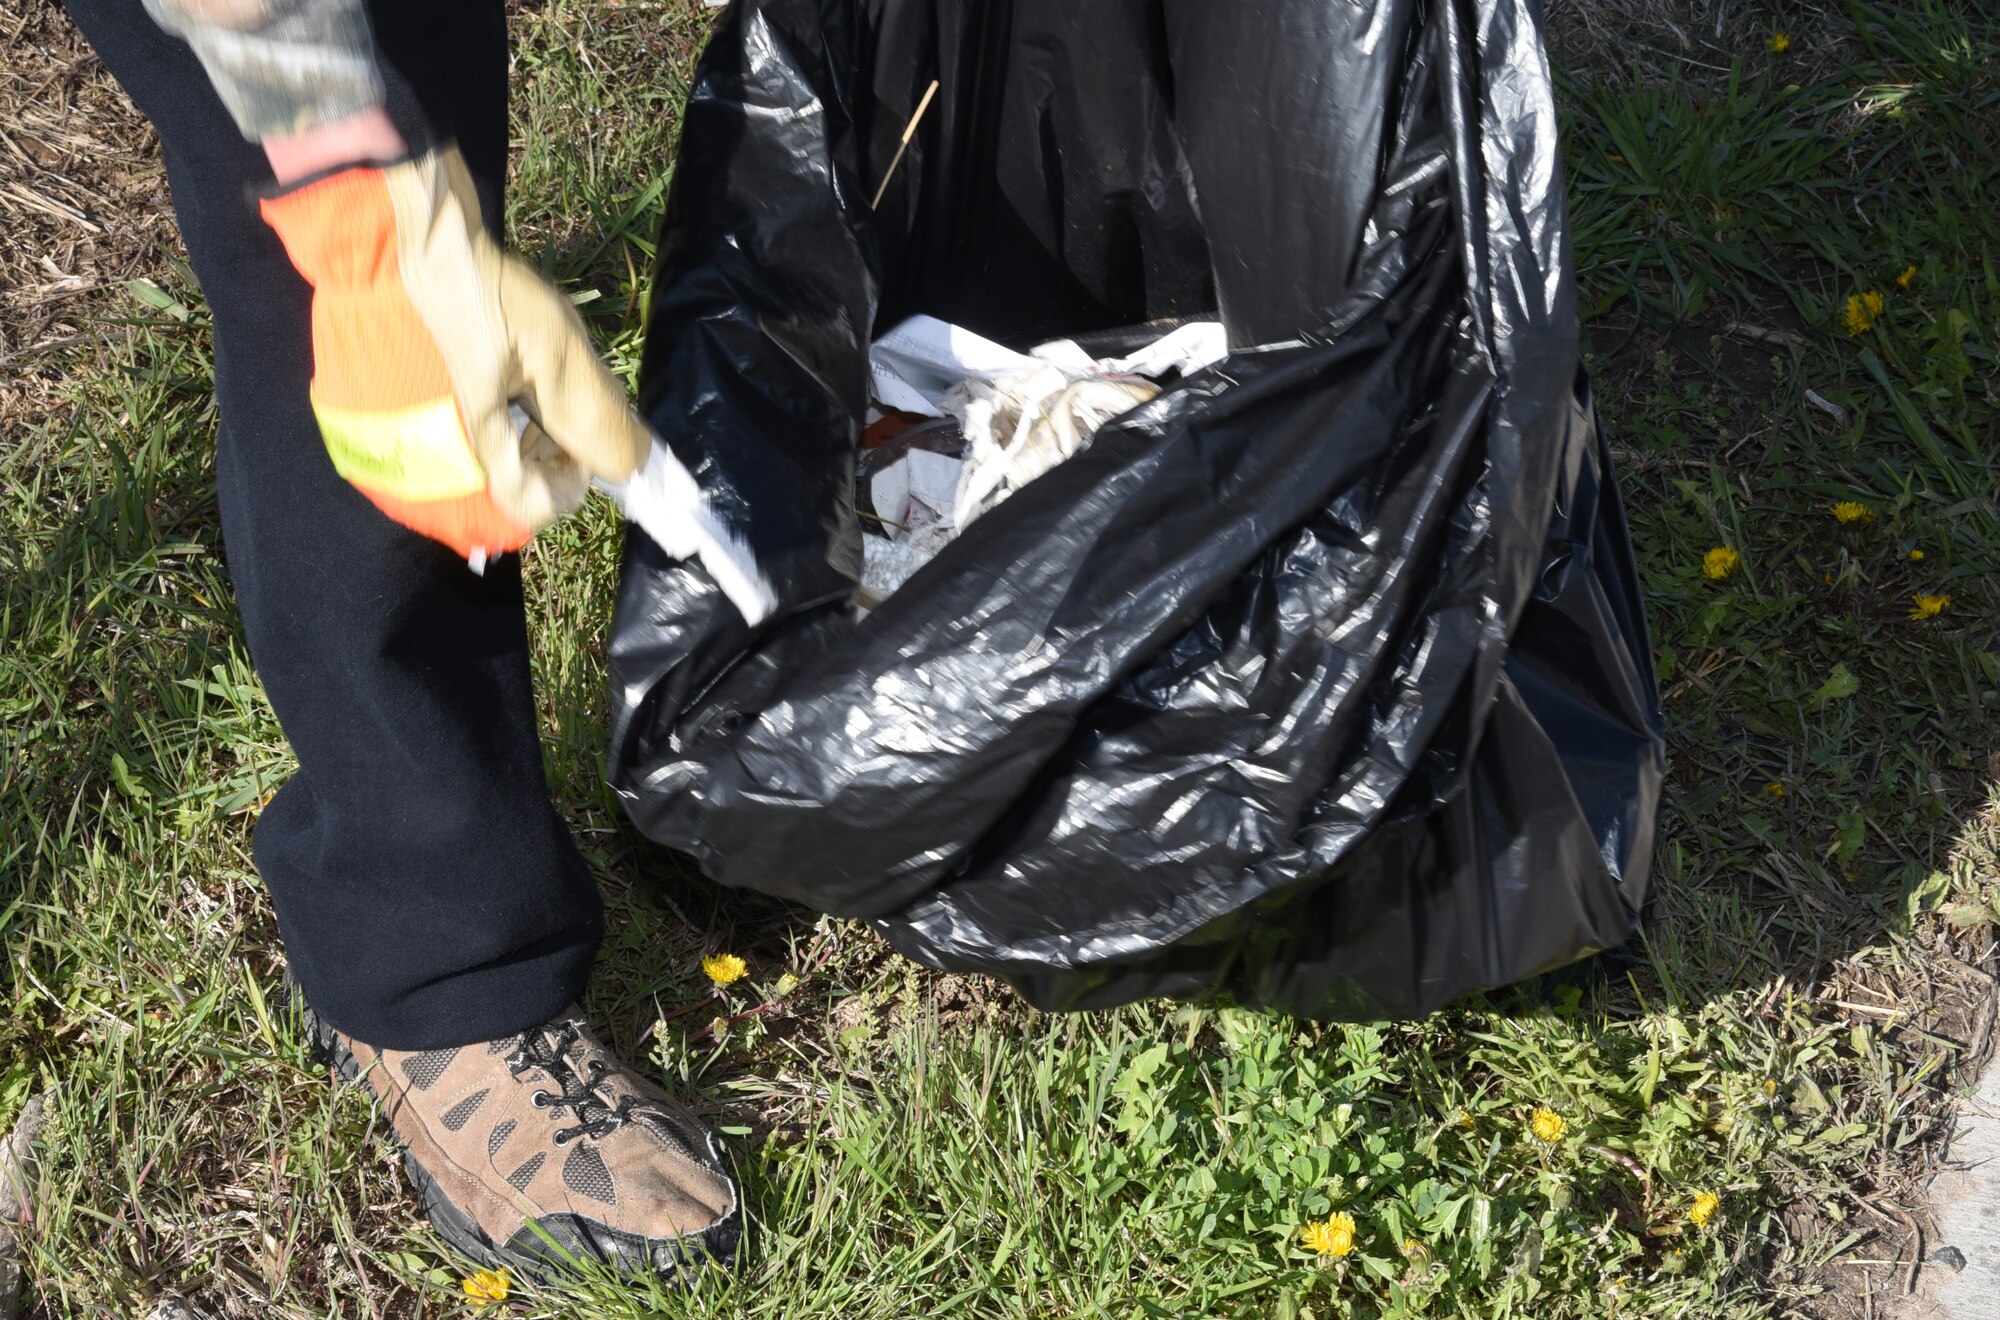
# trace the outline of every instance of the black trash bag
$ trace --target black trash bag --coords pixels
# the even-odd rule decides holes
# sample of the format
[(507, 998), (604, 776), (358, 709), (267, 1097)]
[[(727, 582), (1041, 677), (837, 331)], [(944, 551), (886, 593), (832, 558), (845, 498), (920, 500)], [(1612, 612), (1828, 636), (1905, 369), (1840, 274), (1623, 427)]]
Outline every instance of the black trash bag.
[[(1534, 0), (734, 0), (700, 60), (659, 255), (642, 378), (643, 408), (759, 553), (783, 603), (753, 632), (702, 572), (630, 533), (612, 639), (612, 782), (643, 832), (694, 855), (714, 879), (872, 922), (899, 950), (933, 967), (1000, 975), (1044, 1008), (1104, 1006), (1144, 996), (1218, 997), (1332, 1019), (1412, 1015), (1620, 943), (1644, 895), (1663, 754), (1661, 721), (1628, 536), (1581, 369), (1551, 83)], [(872, 334), (923, 311), (1015, 345), (1082, 333), (1101, 349), (1219, 309), (1238, 352), (1101, 429), (1090, 447), (987, 514), (863, 621), (851, 609), (861, 550), (852, 479)], [(892, 176), (896, 146), (931, 81), (941, 86)]]

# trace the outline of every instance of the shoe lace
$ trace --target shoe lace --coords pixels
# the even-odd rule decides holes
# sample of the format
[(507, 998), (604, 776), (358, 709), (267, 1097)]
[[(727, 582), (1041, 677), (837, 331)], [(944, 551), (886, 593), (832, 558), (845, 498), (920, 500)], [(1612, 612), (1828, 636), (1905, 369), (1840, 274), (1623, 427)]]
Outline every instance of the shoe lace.
[(559, 1146), (581, 1137), (600, 1138), (632, 1121), (633, 1096), (623, 1096), (614, 1103), (599, 1089), (609, 1072), (602, 1060), (590, 1059), (579, 1073), (570, 1052), (582, 1040), (577, 1024), (567, 1021), (543, 1025), (526, 1032), (506, 1061), (510, 1071), (516, 1078), (532, 1069), (541, 1071), (559, 1090), (538, 1089), (530, 1098), (535, 1107), (551, 1109), (557, 1118), (566, 1110), (574, 1114), (575, 1125), (558, 1129), (552, 1138)]

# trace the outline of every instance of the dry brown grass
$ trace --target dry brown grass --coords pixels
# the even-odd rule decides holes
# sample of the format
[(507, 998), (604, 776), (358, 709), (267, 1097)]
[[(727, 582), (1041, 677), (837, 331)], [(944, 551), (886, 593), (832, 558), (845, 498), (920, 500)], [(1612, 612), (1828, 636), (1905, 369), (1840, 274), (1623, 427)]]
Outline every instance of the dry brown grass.
[(125, 281), (161, 273), (180, 250), (154, 133), (51, 0), (23, 0), (0, 11), (0, 436), (65, 404), (63, 386), (83, 351), (133, 304), (124, 290)]

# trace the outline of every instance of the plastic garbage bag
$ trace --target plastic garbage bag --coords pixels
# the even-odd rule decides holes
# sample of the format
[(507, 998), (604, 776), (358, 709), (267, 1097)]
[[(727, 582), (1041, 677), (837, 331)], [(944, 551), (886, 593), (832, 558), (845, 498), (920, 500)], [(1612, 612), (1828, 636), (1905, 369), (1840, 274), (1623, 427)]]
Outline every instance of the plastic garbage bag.
[[(778, 609), (753, 629), (701, 569), (630, 536), (612, 637), (612, 782), (641, 830), (694, 855), (713, 878), (872, 922), (898, 949), (933, 966), (998, 974), (1051, 1009), (1104, 1005), (1149, 995), (1220, 997), (1325, 1017), (1407, 1016), (1620, 943), (1643, 902), (1662, 759), (1661, 722), (1628, 538), (1581, 366), (1551, 82), (1532, 0), (1092, 0), (735, 0), (715, 29), (692, 88), (662, 240), (642, 372), (642, 405), (770, 578)], [(863, 620), (850, 607), (860, 563), (853, 454), (868, 405), (870, 335), (924, 312), (1018, 349), (1064, 335), (1103, 358), (1219, 312), (1235, 352), (1098, 430), (1090, 446), (979, 519)], [(887, 167), (931, 82), (940, 88), (892, 177)]]

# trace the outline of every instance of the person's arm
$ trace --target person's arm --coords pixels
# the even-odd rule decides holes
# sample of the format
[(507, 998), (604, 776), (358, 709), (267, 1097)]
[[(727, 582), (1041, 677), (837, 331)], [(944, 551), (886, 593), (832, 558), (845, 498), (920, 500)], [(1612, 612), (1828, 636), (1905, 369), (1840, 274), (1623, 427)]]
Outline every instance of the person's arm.
[(361, 0), (144, 0), (159, 25), (188, 42), (243, 135), (262, 144), (279, 186), (259, 203), (263, 215), (314, 292), (312, 404), (335, 469), (392, 518), (482, 564), (488, 554), (521, 548), (537, 528), (578, 506), (590, 478), (628, 484), (644, 469), (662, 521), (647, 530), (678, 554), (700, 553), (748, 618), (760, 618), (771, 603), (752, 563), (702, 509), (699, 488), (631, 409), (621, 384), (602, 367), (576, 310), (552, 285), (498, 247), (482, 223), (475, 189), (454, 148), (434, 143), (414, 154), (386, 112), (384, 83)]
[(409, 153), (406, 143), (385, 112), (379, 107), (297, 134), (263, 137), (262, 143), (278, 184), (284, 186), (312, 175), (352, 164), (398, 160)]
[(160, 26), (188, 42), (236, 124), (248, 140), (306, 138), (323, 129), (380, 114), (386, 94), (362, 0), (145, 0), (146, 9)]
[(359, 0), (145, 0), (148, 11), (163, 28), (187, 41), (202, 63), (210, 81), (245, 137), (261, 141), (280, 185), (345, 165), (398, 159), (407, 154), (408, 146), (383, 109), (384, 89), (366, 17)]

